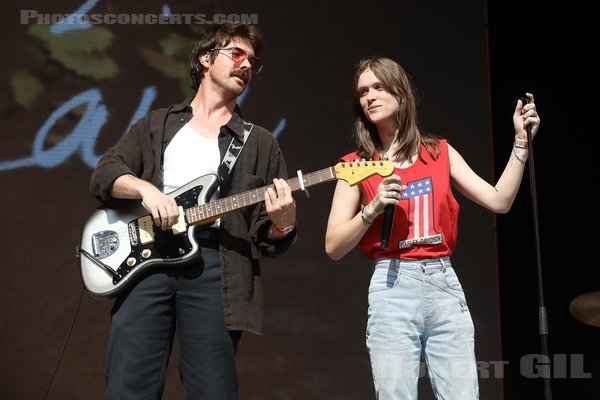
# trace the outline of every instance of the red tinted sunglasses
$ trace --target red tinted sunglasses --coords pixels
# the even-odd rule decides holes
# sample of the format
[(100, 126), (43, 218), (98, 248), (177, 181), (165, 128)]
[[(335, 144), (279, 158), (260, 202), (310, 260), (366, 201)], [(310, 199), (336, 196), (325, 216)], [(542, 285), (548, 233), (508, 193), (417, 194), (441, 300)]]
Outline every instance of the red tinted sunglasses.
[(250, 63), (253, 74), (258, 74), (262, 69), (262, 64), (261, 60), (257, 57), (248, 53), (245, 50), (238, 47), (232, 47), (228, 48), (214, 48), (210, 50), (210, 52), (217, 51), (221, 52), (226, 51), (231, 54), (223, 53), (230, 58), (237, 64), (241, 64), (244, 60), (248, 59), (249, 63)]

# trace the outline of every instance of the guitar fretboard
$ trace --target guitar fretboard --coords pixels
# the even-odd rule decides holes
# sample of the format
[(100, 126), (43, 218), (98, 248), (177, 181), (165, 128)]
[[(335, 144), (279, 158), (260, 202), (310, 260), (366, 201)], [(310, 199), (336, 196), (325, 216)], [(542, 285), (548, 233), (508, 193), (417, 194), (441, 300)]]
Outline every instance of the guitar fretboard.
[[(206, 220), (210, 220), (234, 210), (245, 207), (264, 201), (264, 194), (267, 189), (274, 186), (272, 184), (259, 188), (244, 192), (208, 203), (192, 207), (185, 210), (187, 223), (191, 225), (201, 223)], [(321, 170), (306, 174), (302, 174), (302, 183), (298, 177), (288, 179), (287, 181), (292, 191), (296, 191), (305, 188), (318, 184), (327, 182), (336, 179), (336, 175), (332, 166)]]

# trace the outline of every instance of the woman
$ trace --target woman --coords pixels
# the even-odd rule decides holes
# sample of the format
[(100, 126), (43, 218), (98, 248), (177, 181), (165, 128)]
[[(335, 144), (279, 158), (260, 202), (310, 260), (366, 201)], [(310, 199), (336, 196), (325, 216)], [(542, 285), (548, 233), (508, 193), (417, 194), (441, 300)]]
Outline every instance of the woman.
[[(495, 213), (508, 213), (518, 192), (528, 154), (526, 127), (531, 126), (531, 138), (537, 133), (540, 122), (532, 94), (527, 93), (527, 105), (518, 100), (513, 117), (515, 143), (505, 169), (494, 187), (476, 174), (456, 150), (445, 140), (428, 135), (418, 129), (415, 100), (407, 75), (400, 65), (387, 58), (376, 57), (361, 60), (356, 67), (353, 102), (356, 119), (355, 126), (356, 151), (343, 157), (347, 161), (364, 158), (389, 159), (395, 163), (395, 173), (385, 178), (374, 176), (354, 186), (338, 179), (331, 207), (325, 241), (326, 251), (330, 258), (338, 261), (358, 244), (364, 253), (373, 260), (374, 269), (369, 288), (369, 304), (367, 328), (367, 345), (370, 355), (377, 400), (416, 399), (421, 355), (427, 364), (433, 391), (438, 399), (476, 400), (479, 395), (474, 347), (474, 327), (461, 286), (449, 260), (456, 243), (459, 208), (451, 189), (456, 189), (467, 198)], [(383, 213), (388, 205), (394, 206), (393, 227), (387, 246), (381, 244)]]

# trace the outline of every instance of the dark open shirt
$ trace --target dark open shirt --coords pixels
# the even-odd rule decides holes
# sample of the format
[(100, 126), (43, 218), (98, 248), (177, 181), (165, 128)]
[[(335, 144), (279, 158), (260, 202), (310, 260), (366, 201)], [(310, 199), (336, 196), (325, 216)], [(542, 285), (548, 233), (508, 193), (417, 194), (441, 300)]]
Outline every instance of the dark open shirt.
[[(231, 330), (244, 330), (262, 335), (263, 323), (263, 297), (259, 258), (260, 254), (272, 257), (280, 254), (287, 250), (295, 240), (295, 230), (282, 240), (270, 243), (267, 238), (267, 231), (271, 224), (264, 203), (264, 202), (229, 212), (221, 217), (219, 232), (219, 247), (222, 277), (222, 289), (226, 329)], [(150, 182), (163, 191), (163, 165), (165, 149), (180, 128), (192, 118), (192, 110), (189, 99), (183, 103), (152, 111), (133, 125), (129, 132), (123, 135), (115, 146), (111, 147), (99, 161), (90, 181), (90, 191), (103, 203), (109, 206), (117, 206), (122, 200), (111, 197), (112, 184), (120, 175), (129, 174)], [(273, 178), (287, 178), (287, 171), (283, 156), (273, 135), (262, 127), (255, 125), (227, 180), (219, 187), (221, 198), (272, 184)], [(222, 160), (226, 153), (233, 135), (243, 138), (243, 121), (240, 110), (237, 106), (228, 124), (221, 127), (218, 140)]]

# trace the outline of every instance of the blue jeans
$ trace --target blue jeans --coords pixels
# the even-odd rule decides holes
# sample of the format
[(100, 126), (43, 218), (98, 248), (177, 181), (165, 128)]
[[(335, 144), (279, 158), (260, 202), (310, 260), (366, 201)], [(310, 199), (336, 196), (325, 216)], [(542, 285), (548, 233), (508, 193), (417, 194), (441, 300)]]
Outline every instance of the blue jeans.
[(416, 400), (421, 357), (425, 360), (434, 394), (437, 399), (471, 400), (479, 398), (476, 362), (474, 352), (474, 327), (461, 285), (448, 257), (418, 261), (408, 261), (396, 259), (376, 259), (369, 289), (369, 302), (366, 345), (369, 351), (377, 400)]

